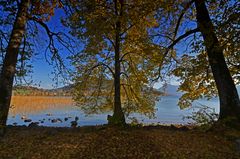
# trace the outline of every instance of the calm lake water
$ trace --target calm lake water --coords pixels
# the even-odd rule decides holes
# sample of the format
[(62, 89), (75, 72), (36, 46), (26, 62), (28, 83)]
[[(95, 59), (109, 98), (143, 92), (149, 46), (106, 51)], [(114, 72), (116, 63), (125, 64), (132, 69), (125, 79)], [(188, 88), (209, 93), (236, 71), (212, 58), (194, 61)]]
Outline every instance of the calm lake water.
[[(26, 103), (22, 102), (21, 106), (15, 104), (10, 110), (8, 119), (7, 124), (10, 125), (28, 125), (32, 122), (38, 122), (41, 126), (64, 127), (71, 127), (71, 122), (77, 120), (78, 126), (91, 125), (98, 125), (107, 123), (107, 116), (109, 113), (97, 115), (91, 115), (87, 116), (77, 107), (72, 104), (67, 104), (67, 102), (60, 104), (52, 104), (54, 103), (43, 104), (39, 107), (38, 105), (34, 105), (32, 101), (32, 106), (22, 106)], [(140, 123), (149, 124), (187, 124), (193, 122), (188, 119), (183, 119), (184, 116), (189, 116), (193, 112), (199, 110), (195, 108), (190, 108), (182, 110), (177, 106), (178, 97), (174, 96), (164, 96), (166, 97), (161, 97), (160, 101), (156, 102), (156, 107), (157, 109), (156, 114), (156, 118), (150, 119), (142, 115), (136, 114), (132, 114), (129, 118), (135, 117)], [(215, 109), (215, 112), (218, 113), (220, 108), (218, 107), (219, 103), (217, 99), (214, 99), (210, 101), (204, 100), (200, 100), (194, 103), (195, 107), (197, 105), (203, 104)], [(127, 122), (131, 122), (131, 120), (127, 118)], [(27, 123), (26, 120), (30, 120)]]

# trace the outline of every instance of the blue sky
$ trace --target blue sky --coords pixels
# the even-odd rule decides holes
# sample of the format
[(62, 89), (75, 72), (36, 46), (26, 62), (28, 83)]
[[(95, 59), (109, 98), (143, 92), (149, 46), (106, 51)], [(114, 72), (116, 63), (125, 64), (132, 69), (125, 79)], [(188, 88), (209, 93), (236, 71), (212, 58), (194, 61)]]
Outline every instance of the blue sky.
[[(49, 65), (45, 58), (45, 49), (48, 43), (44, 40), (48, 40), (48, 38), (46, 32), (40, 28), (40, 35), (37, 40), (38, 41), (40, 42), (39, 46), (36, 46), (37, 55), (34, 56), (32, 60), (33, 69), (33, 73), (31, 74), (33, 82), (36, 86), (43, 88), (47, 88), (60, 87), (64, 85), (60, 83), (57, 85), (54, 83), (57, 81), (53, 81), (54, 74), (51, 74), (55, 71), (52, 65)], [(55, 12), (55, 14), (50, 20), (47, 24), (51, 30), (51, 31), (56, 32), (60, 31), (63, 32), (67, 33), (68, 31), (61, 24), (61, 18), (64, 14), (62, 10), (58, 9)], [(60, 47), (58, 43), (56, 43), (56, 46), (61, 48), (60, 53), (64, 59), (65, 61), (66, 59), (66, 58), (69, 54), (70, 53), (66, 51), (66, 49)], [(48, 50), (48, 55), (52, 55), (51, 54)]]
[[(48, 39), (45, 31), (40, 27), (40, 36), (39, 36), (37, 41), (44, 44), (39, 44), (39, 46), (35, 46), (37, 51), (37, 55), (33, 57), (32, 62), (33, 68), (33, 72), (31, 75), (31, 77), (35, 86), (47, 89), (56, 87), (60, 87), (64, 85), (60, 82), (57, 86), (55, 83), (57, 81), (53, 81), (54, 74), (53, 76), (52, 72), (54, 72), (53, 66), (50, 65), (46, 62), (44, 54), (45, 48), (48, 44), (44, 41)], [(47, 22), (48, 25), (51, 30), (56, 32), (59, 31), (67, 33), (68, 32), (64, 26), (62, 26), (61, 22), (61, 18), (64, 17), (64, 13), (62, 10), (58, 9), (55, 11), (55, 15), (51, 18), (49, 22)], [(178, 85), (179, 83), (176, 79), (171, 77), (171, 80), (169, 77), (169, 83), (174, 85)], [(67, 57), (70, 54), (65, 50), (60, 51), (63, 56), (63, 57)], [(162, 86), (162, 83), (156, 83), (153, 87), (158, 88)], [(184, 47), (180, 45), (177, 49), (179, 51), (183, 50)], [(60, 80), (61, 82), (61, 77)]]
[[(46, 62), (44, 55), (44, 51), (46, 46), (45, 42), (45, 47), (40, 46), (36, 46), (36, 48), (38, 55), (34, 56), (33, 60), (32, 58), (33, 70), (32, 77), (33, 83), (42, 88), (47, 88), (60, 87), (62, 86), (61, 82), (59, 85), (55, 85), (55, 81), (52, 80), (54, 76), (53, 77), (52, 72), (54, 72), (54, 68)], [(64, 17), (64, 13), (61, 9), (57, 9), (54, 16), (47, 23), (51, 30), (56, 32), (58, 31), (62, 31), (66, 33), (68, 32), (67, 28), (63, 27), (61, 23), (61, 17)], [(186, 47), (186, 45), (182, 43), (180, 43), (176, 48), (178, 52), (178, 53), (183, 54)], [(169, 78), (169, 83), (173, 84), (174, 85), (178, 85), (179, 83), (175, 78), (171, 78), (170, 80)], [(41, 36), (45, 39), (40, 38), (40, 41), (44, 41), (48, 38), (46, 34), (43, 31)], [(63, 58), (67, 57), (69, 53), (66, 50), (62, 50), (61, 53), (63, 56)], [(187, 27), (191, 27), (194, 28), (196, 24), (191, 22), (190, 26), (188, 23)], [(154, 86), (157, 88), (161, 87), (162, 83), (158, 83)]]
[[(39, 36), (38, 34), (35, 38), (30, 37), (29, 41), (34, 42), (34, 47), (33, 45), (34, 50), (34, 54), (38, 55), (34, 55), (30, 61), (33, 67), (33, 73), (26, 77), (27, 82), (33, 81), (32, 85), (37, 86), (43, 88), (47, 88), (60, 87), (64, 84), (55, 85), (56, 81), (52, 81), (53, 77), (54, 77), (51, 73), (55, 71), (53, 67), (46, 62), (45, 57), (45, 50), (48, 43), (45, 41), (48, 40), (48, 36), (43, 28), (39, 26), (38, 28), (39, 32)], [(61, 23), (61, 19), (64, 15), (64, 11), (60, 9), (56, 9), (55, 12), (55, 16), (51, 17), (50, 21), (46, 22), (51, 31), (56, 32), (60, 31), (66, 33), (68, 32), (67, 28), (63, 27)], [(66, 49), (61, 48), (58, 43), (55, 43), (56, 47), (61, 49), (60, 52), (61, 56), (66, 60), (66, 58), (69, 54), (66, 50)], [(0, 26), (0, 29), (4, 31), (5, 32), (11, 32), (11, 25), (7, 25), (7, 28), (5, 25), (4, 27)], [(1, 18), (6, 19), (8, 13), (4, 12), (2, 7), (0, 7), (0, 12)], [(50, 53), (48, 50), (48, 55), (50, 55)], [(66, 64), (70, 66), (68, 63)]]
[(32, 74), (33, 84), (39, 85), (41, 88), (52, 88), (53, 86), (53, 82), (50, 77), (51, 77), (51, 73), (53, 70), (52, 66), (50, 66), (45, 60), (43, 56), (41, 59), (34, 59), (33, 62), (33, 72)]

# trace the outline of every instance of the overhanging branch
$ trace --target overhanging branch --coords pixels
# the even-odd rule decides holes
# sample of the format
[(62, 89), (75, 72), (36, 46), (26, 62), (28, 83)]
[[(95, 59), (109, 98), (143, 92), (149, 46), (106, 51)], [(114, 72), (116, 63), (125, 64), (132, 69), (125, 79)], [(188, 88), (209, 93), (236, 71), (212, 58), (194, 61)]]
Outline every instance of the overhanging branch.
[(183, 10), (178, 19), (176, 27), (174, 32), (174, 36), (173, 39), (175, 39), (177, 35), (178, 30), (182, 19), (187, 10), (189, 9), (192, 4), (193, 4), (194, 0), (192, 0), (186, 4)]
[(155, 81), (159, 79), (160, 77), (161, 70), (163, 63), (163, 62), (167, 55), (170, 50), (179, 42), (190, 35), (201, 31), (200, 30), (199, 28), (195, 28), (195, 29), (187, 31), (188, 32), (184, 32), (186, 33), (180, 36), (169, 45), (166, 49), (167, 49), (165, 53), (164, 52), (163, 57), (159, 65), (159, 69), (158, 70), (159, 74), (158, 77), (157, 77), (151, 81)]
[(115, 77), (115, 73), (114, 72), (107, 64), (103, 63), (98, 63), (98, 64), (94, 66), (90, 69), (88, 70), (91, 71), (98, 67), (102, 66), (108, 68), (111, 73), (112, 73), (113, 77)]
[(188, 32), (184, 32), (186, 33), (180, 36), (175, 40), (172, 42), (172, 44), (167, 47), (167, 52), (164, 54), (167, 54), (169, 50), (173, 48), (178, 42), (192, 34), (199, 32), (201, 30), (199, 28), (195, 28), (195, 29), (187, 31)]

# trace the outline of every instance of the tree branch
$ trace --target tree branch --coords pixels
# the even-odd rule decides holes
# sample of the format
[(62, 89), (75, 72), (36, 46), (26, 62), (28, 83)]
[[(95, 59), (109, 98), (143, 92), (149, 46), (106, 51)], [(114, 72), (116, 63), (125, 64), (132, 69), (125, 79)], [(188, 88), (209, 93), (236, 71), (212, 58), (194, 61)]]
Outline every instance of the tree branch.
[(112, 74), (114, 78), (115, 77), (115, 73), (114, 72), (107, 64), (103, 63), (98, 63), (98, 64), (94, 66), (90, 69), (88, 70), (91, 71), (98, 67), (103, 66), (109, 69), (109, 70)]
[(176, 27), (174, 32), (174, 36), (173, 39), (175, 39), (177, 35), (178, 30), (182, 19), (187, 10), (189, 9), (192, 4), (193, 4), (194, 0), (192, 0), (186, 4), (183, 10), (178, 19)]
[(199, 28), (195, 28), (195, 29), (188, 31), (184, 34), (180, 36), (175, 40), (172, 42), (173, 43), (166, 48), (168, 49), (167, 52), (164, 53), (167, 54), (169, 50), (175, 46), (178, 42), (192, 34), (196, 33), (200, 31)]
[(167, 55), (170, 50), (179, 42), (183, 39), (187, 37), (192, 34), (199, 32), (200, 30), (199, 28), (195, 28), (195, 29), (188, 31), (184, 34), (180, 36), (169, 45), (166, 49), (167, 49), (165, 53), (163, 55), (162, 61), (160, 62), (158, 71), (159, 73), (158, 77), (157, 77), (151, 81), (155, 81), (159, 79), (160, 77), (161, 70), (163, 63), (163, 62)]

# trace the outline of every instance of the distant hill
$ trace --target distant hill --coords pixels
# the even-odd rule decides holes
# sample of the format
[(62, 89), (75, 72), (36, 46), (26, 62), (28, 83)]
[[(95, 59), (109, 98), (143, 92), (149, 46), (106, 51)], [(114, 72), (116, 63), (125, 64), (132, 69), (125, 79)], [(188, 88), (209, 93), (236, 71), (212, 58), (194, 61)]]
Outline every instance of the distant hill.
[(179, 92), (177, 91), (179, 87), (180, 86), (168, 84), (167, 85), (162, 87), (158, 89), (159, 91), (164, 93), (165, 96), (180, 96), (184, 93), (183, 92)]
[[(158, 91), (163, 92), (164, 92), (164, 95), (169, 96), (180, 96), (184, 93), (183, 92), (179, 92), (177, 91), (179, 87), (180, 86), (174, 85), (169, 84), (167, 85), (165, 86), (167, 87), (162, 87), (158, 89)], [(240, 97), (240, 85), (239, 85), (237, 86), (236, 87), (239, 95)]]
[(39, 88), (31, 86), (14, 86), (13, 89), (13, 95), (26, 96), (71, 96), (72, 86), (73, 85), (69, 85), (67, 86), (66, 86), (54, 89), (47, 89)]
[[(58, 88), (51, 89), (47, 89), (39, 88), (31, 86), (14, 86), (13, 89), (13, 95), (22, 96), (71, 96), (71, 93), (73, 89), (74, 85), (72, 84)], [(151, 88), (151, 92), (152, 90), (154, 94), (158, 96), (161, 95), (165, 94), (157, 89)], [(106, 89), (110, 87), (110, 85), (112, 85), (111, 81), (109, 81), (102, 85), (103, 89)]]
[[(14, 86), (13, 89), (13, 95), (30, 96), (71, 96), (71, 93), (73, 89), (73, 84), (72, 84), (58, 88), (52, 89), (44, 89), (31, 86)], [(171, 85), (169, 84), (164, 87), (158, 88), (160, 89), (155, 89), (153, 88), (152, 90), (156, 96), (157, 95), (174, 96), (180, 97), (183, 93), (184, 92), (179, 92), (177, 91), (179, 86), (175, 85)], [(240, 96), (240, 85), (237, 86), (238, 93)]]
[(73, 89), (73, 84), (71, 84), (66, 86), (65, 86), (53, 89), (48, 89), (48, 91), (55, 92), (71, 92)]

